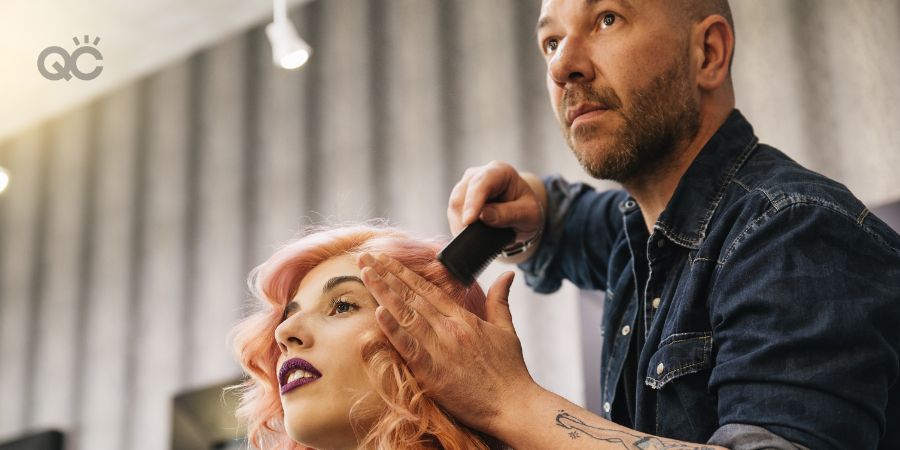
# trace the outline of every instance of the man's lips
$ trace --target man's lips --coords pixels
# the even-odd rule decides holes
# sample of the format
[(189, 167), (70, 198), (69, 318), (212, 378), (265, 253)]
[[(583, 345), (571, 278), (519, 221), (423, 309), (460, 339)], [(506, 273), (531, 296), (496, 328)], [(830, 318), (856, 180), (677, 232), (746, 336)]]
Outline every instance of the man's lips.
[(284, 362), (279, 371), (278, 377), (280, 389), (282, 395), (296, 388), (314, 381), (323, 376), (312, 364), (305, 360), (298, 358), (293, 358)]
[(572, 108), (567, 108), (566, 119), (568, 125), (571, 126), (577, 118), (583, 115), (596, 111), (604, 111), (609, 109), (606, 105), (600, 104), (582, 104)]

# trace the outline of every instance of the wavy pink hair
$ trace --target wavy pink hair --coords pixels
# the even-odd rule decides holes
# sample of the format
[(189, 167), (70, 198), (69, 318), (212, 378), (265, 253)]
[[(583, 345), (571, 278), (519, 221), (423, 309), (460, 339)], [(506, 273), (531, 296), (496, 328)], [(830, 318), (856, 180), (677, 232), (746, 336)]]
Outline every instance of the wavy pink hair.
[[(285, 306), (296, 294), (301, 280), (312, 269), (328, 259), (342, 255), (354, 255), (366, 252), (387, 254), (442, 289), (462, 306), (483, 319), (485, 296), (478, 284), (467, 287), (453, 279), (435, 257), (442, 243), (435, 240), (415, 239), (400, 230), (380, 225), (355, 225), (315, 231), (284, 246), (251, 273), (249, 283), (257, 302), (257, 310), (237, 325), (232, 332), (235, 354), (248, 377), (238, 388), (242, 397), (237, 412), (238, 419), (247, 425), (249, 442), (258, 449), (294, 450), (307, 448), (291, 440), (285, 430), (275, 366), (280, 350), (275, 340), (275, 330), (281, 320)], [(359, 430), (356, 407), (350, 410), (351, 421), (357, 428), (361, 448), (384, 449), (485, 449), (502, 448), (496, 441), (458, 423), (438, 406), (418, 384), (398, 354), (380, 331), (365, 338), (361, 358), (366, 368), (374, 394), (379, 396), (388, 407), (376, 413), (375, 425), (368, 430)]]

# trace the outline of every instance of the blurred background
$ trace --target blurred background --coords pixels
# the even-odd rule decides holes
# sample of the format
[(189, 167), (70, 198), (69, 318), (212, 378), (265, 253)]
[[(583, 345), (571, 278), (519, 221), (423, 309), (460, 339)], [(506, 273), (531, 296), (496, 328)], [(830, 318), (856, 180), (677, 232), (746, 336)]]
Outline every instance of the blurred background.
[[(545, 68), (534, 39), (539, 0), (289, 0), (287, 17), (312, 50), (312, 58), (297, 71), (275, 66), (265, 27), (272, 22), (273, 4), (266, 0), (90, 0), (6, 0), (0, 4), (0, 164), (10, 183), (0, 197), (0, 449), (155, 450), (173, 448), (237, 448), (242, 431), (227, 419), (232, 400), (220, 388), (242, 376), (226, 342), (229, 329), (247, 310), (246, 274), (304, 226), (381, 217), (423, 236), (449, 235), (445, 214), (447, 196), (465, 168), (498, 159), (541, 174), (556, 172), (608, 189), (616, 186), (586, 179), (560, 136), (544, 87)], [(900, 3), (893, 0), (732, 0), (738, 36), (734, 73), (738, 104), (761, 138), (807, 166), (840, 181), (885, 217), (900, 218)], [(519, 279), (510, 300), (531, 373), (538, 382), (573, 401), (597, 409), (600, 293), (579, 292), (568, 285), (552, 296), (532, 295)], [(89, 43), (101, 54), (78, 57), (76, 75), (103, 68), (94, 79), (49, 80), (37, 63), (44, 49), (58, 45), (71, 55)], [(45, 68), (66, 62), (58, 51), (45, 60)], [(492, 267), (481, 279), (488, 284), (504, 267)]]

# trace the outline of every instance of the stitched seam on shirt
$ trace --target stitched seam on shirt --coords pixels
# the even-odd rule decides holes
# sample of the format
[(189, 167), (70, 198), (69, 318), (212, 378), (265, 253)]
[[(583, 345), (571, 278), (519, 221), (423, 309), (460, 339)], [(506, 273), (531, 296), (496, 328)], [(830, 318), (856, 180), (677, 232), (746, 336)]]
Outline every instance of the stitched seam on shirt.
[(696, 233), (698, 237), (696, 240), (691, 239), (684, 235), (675, 233), (667, 226), (658, 223), (653, 226), (659, 229), (671, 240), (683, 246), (691, 248), (699, 247), (705, 236), (705, 232), (713, 215), (718, 207), (730, 182), (734, 180), (737, 173), (740, 169), (744, 165), (758, 145), (758, 139), (754, 136), (743, 149), (738, 157), (728, 169), (724, 177), (724, 181), (708, 206), (702, 219), (699, 223)]
[[(660, 389), (671, 380), (680, 376), (692, 373), (698, 371), (692, 369), (700, 368), (705, 365), (711, 352), (712, 342), (711, 333), (708, 332), (698, 337), (676, 340), (667, 343), (659, 348), (681, 342), (699, 339), (703, 341), (703, 347), (701, 355), (701, 360), (693, 363), (678, 367), (669, 371), (662, 377), (657, 379), (651, 376), (647, 376), (644, 383), (655, 389)], [(692, 333), (681, 333), (684, 334), (694, 334)]]
[(716, 260), (711, 259), (709, 258), (697, 257), (692, 260), (691, 265), (693, 265), (693, 262), (700, 261), (710, 262), (715, 264), (718, 265), (722, 265), (725, 263), (724, 262)]
[(816, 197), (802, 196), (798, 197), (780, 199), (755, 220), (746, 226), (742, 232), (734, 240), (723, 258), (720, 262), (719, 267), (723, 267), (728, 261), (731, 255), (737, 248), (744, 237), (751, 233), (750, 229), (761, 222), (774, 216), (771, 212), (779, 213), (795, 206), (805, 206), (820, 207), (829, 210), (854, 222), (858, 225), (861, 230), (882, 245), (895, 252), (900, 254), (900, 250), (894, 247), (880, 236), (880, 234), (870, 228), (859, 222), (860, 218), (864, 219), (868, 214), (861, 214), (855, 217), (844, 209), (833, 203), (825, 201)]
[(701, 360), (697, 362), (676, 368), (665, 375), (660, 381), (662, 385), (681, 375), (693, 372), (692, 369), (703, 366), (706, 364), (712, 340), (710, 336), (700, 338), (704, 343), (702, 353)]
[(766, 189), (762, 188), (757, 188), (752, 191), (753, 192), (758, 192), (762, 194), (767, 200), (770, 204), (771, 205), (775, 205), (776, 201), (772, 196)]
[(857, 221), (856, 219), (858, 225), (862, 225), (865, 219), (869, 213), (869, 209), (865, 208), (863, 210), (857, 218)]
[(745, 190), (745, 191), (749, 193), (753, 190), (747, 186), (740, 181), (740, 180), (736, 178), (731, 181), (734, 183)]
[(683, 342), (695, 339), (702, 339), (711, 337), (711, 332), (686, 332), (682, 333), (678, 333), (670, 335), (666, 339), (662, 340), (657, 350), (671, 344)]
[[(607, 364), (605, 374), (603, 379), (605, 383), (609, 383), (609, 375), (611, 371), (612, 364)], [(621, 321), (620, 321), (616, 330), (620, 330), (625, 322), (626, 318), (624, 315)], [(617, 350), (614, 342), (611, 346), (613, 352)], [(615, 400), (614, 398), (610, 399), (603, 398), (611, 403), (611, 402)], [(605, 392), (600, 394), (605, 397)], [(630, 348), (630, 342), (626, 346)], [(615, 395), (615, 389), (613, 392), (613, 398)], [(636, 280), (633, 284), (637, 285)], [(610, 358), (611, 359), (613, 355), (611, 353)], [(616, 384), (620, 381), (617, 379)], [(601, 388), (605, 388), (605, 386), (601, 386)], [(629, 336), (629, 342), (630, 338)]]
[(770, 217), (770, 213), (779, 210), (772, 204), (764, 213), (747, 225), (745, 227), (738, 236), (734, 239), (732, 243), (721, 260), (719, 267), (724, 267), (732, 253), (736, 250), (743, 238), (749, 234), (751, 229), (756, 227), (760, 223)]

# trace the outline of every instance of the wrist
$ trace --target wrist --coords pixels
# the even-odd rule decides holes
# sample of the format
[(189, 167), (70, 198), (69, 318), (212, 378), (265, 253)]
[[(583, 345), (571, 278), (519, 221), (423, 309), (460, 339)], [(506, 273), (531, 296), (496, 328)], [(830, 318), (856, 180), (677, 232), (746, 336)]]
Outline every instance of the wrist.
[[(514, 243), (502, 249), (501, 254), (502, 258), (513, 258), (519, 255), (525, 254), (526, 252), (539, 243), (542, 236), (543, 226), (542, 226), (537, 230), (538, 231), (526, 240)], [(543, 219), (543, 211), (541, 211), (541, 216)]]
[(511, 386), (507, 390), (508, 394), (500, 403), (499, 413), (492, 418), (486, 425), (483, 431), (489, 435), (495, 437), (508, 444), (518, 436), (525, 427), (522, 423), (528, 423), (528, 415), (534, 411), (532, 405), (542, 397), (545, 390), (529, 378), (528, 380), (520, 385)]

